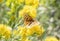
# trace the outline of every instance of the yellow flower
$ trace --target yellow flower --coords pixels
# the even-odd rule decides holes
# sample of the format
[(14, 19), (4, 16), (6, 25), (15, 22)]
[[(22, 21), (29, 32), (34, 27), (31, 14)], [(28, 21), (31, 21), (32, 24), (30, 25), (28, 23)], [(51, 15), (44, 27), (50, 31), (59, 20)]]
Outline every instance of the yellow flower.
[(9, 6), (11, 4), (11, 0), (7, 0), (6, 2), (6, 6)]
[(38, 25), (35, 25), (33, 26), (28, 29), (27, 30), (27, 35), (31, 35), (35, 33), (36, 34), (41, 36), (42, 35), (44, 31), (43, 27), (42, 27)]
[(37, 8), (39, 5), (39, 0), (25, 0), (25, 4), (28, 5), (30, 5), (34, 7), (35, 8)]
[(0, 0), (0, 3), (4, 1), (2, 0)]
[(24, 2), (24, 0), (23, 0), (16, 0), (17, 2), (15, 3), (20, 4)]
[(26, 37), (23, 36), (20, 40), (23, 41), (32, 41), (30, 40)]
[(22, 36), (25, 36), (26, 34), (27, 28), (25, 27), (21, 27), (17, 30), (21, 32), (18, 33)]
[(10, 38), (11, 33), (11, 29), (12, 28), (8, 27), (6, 29), (6, 33), (5, 31), (4, 35), (6, 38)]
[(22, 28), (20, 32), (21, 40), (21, 41), (25, 41), (27, 36), (26, 35), (26, 30), (27, 32), (26, 28)]
[(6, 30), (6, 25), (0, 24), (0, 34), (3, 34)]
[(17, 36), (22, 36), (26, 33), (22, 30), (25, 30), (25, 28), (21, 26), (20, 27), (19, 25), (17, 30), (13, 30), (13, 35), (15, 36), (19, 35)]
[(35, 32), (33, 27), (29, 28), (28, 27), (26, 35), (29, 36), (34, 34), (34, 32)]
[(46, 37), (45, 41), (57, 41), (59, 40), (55, 37), (53, 36), (49, 36), (47, 37)]
[(15, 37), (18, 33), (18, 31), (17, 30), (13, 30), (13, 34)]
[(34, 33), (38, 36), (42, 35), (43, 31), (44, 33), (44, 28), (43, 30), (42, 26), (37, 25), (33, 25), (33, 27), (32, 25), (29, 29), (28, 26), (24, 27), (19, 26), (18, 29), (20, 37), (21, 35), (21, 40), (24, 41), (29, 41), (31, 40), (27, 39), (27, 35), (28, 36), (34, 35)]
[(32, 40), (29, 40), (27, 37), (25, 41), (30, 41)]
[(20, 26), (18, 26), (18, 31), (20, 31), (25, 27)]
[(20, 17), (25, 15), (26, 14), (27, 14), (33, 18), (37, 17), (36, 16), (36, 12), (37, 13), (36, 9), (31, 6), (24, 6), (24, 7), (19, 13), (19, 15)]
[(9, 27), (5, 25), (1, 24), (0, 25), (0, 34), (6, 38), (10, 38), (11, 32), (12, 29)]
[(41, 25), (36, 25), (34, 28), (38, 36), (39, 34), (41, 36), (45, 30), (43, 28)]
[(60, 39), (58, 40), (60, 41)]
[(19, 40), (24, 41), (31, 41), (29, 40), (28, 39), (26, 34), (27, 32), (27, 28), (25, 27), (19, 26), (18, 29), (18, 31), (21, 31), (19, 33), (21, 37), (21, 39)]

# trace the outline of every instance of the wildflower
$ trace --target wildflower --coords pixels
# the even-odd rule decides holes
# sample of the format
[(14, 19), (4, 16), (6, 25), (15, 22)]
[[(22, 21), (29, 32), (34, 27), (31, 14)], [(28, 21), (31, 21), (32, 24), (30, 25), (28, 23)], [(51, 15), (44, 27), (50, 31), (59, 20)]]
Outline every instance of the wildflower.
[(15, 2), (18, 4), (20, 4), (24, 2), (24, 0), (16, 0)]
[(22, 28), (21, 33), (20, 31), (21, 35), (21, 36), (26, 35), (26, 28)]
[(15, 37), (18, 33), (18, 31), (17, 30), (13, 30), (13, 34)]
[(39, 5), (39, 0), (25, 0), (25, 4), (28, 5), (30, 5), (34, 7), (35, 8), (37, 8)]
[(44, 30), (43, 28), (38, 25), (35, 25), (31, 27), (27, 30), (27, 35), (33, 35), (34, 33), (41, 36), (43, 34)]
[(27, 35), (26, 34), (27, 28), (25, 27), (19, 27), (21, 26), (17, 27), (20, 28), (18, 30), (20, 35), (23, 36)]
[(30, 41), (32, 40), (29, 40), (27, 37), (25, 41)]
[(19, 40), (24, 41), (26, 40), (26, 31), (27, 31), (26, 27), (23, 27), (19, 26), (18, 29), (19, 27), (18, 32), (19, 30), (19, 34), (21, 37), (21, 39)]
[(12, 28), (8, 27), (7, 26), (6, 31), (4, 34), (5, 38), (10, 38), (11, 33), (11, 29)]
[(4, 1), (2, 0), (0, 0), (0, 3)]
[(5, 25), (1, 24), (0, 25), (0, 34), (6, 38), (10, 38), (11, 32), (12, 29), (9, 27)]
[(60, 40), (59, 39), (59, 41), (60, 41)]
[(36, 9), (31, 6), (24, 6), (24, 8), (19, 12), (19, 16), (25, 16), (23, 15), (27, 14), (33, 18), (37, 17), (36, 16), (36, 12), (37, 13)]
[(59, 40), (55, 37), (53, 36), (49, 36), (47, 37), (46, 37), (45, 41), (57, 41)]
[(11, 3), (11, 0), (7, 0), (6, 2), (6, 6), (8, 6), (9, 7)]

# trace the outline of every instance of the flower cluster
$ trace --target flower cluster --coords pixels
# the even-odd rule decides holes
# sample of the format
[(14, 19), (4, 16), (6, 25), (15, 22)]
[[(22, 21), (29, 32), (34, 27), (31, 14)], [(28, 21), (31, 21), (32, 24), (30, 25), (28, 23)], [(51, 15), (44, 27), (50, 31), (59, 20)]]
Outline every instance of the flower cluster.
[(39, 0), (7, 0), (6, 3), (7, 6), (14, 4), (12, 5), (16, 4), (19, 5), (23, 4), (33, 6), (35, 8), (37, 8), (39, 5)]
[(36, 9), (31, 6), (24, 6), (24, 7), (21, 11), (20, 9), (19, 15), (20, 17), (25, 15), (26, 14), (27, 14), (33, 18), (35, 18), (37, 13)]
[(35, 25), (29, 28), (27, 27), (23, 27), (19, 26), (18, 29), (13, 31), (13, 34), (16, 36), (17, 35), (21, 37), (20, 40), (23, 41), (30, 40), (28, 37), (35, 35), (37, 37), (41, 36), (42, 35), (44, 31), (43, 27), (38, 25)]
[[(25, 8), (24, 7), (28, 9), (31, 7), (31, 8), (38, 8), (39, 6), (39, 0), (8, 0), (5, 2), (6, 6), (7, 6), (11, 8), (9, 12), (8, 10), (8, 14), (16, 13), (14, 12), (19, 9), (21, 10), (21, 8)], [(32, 12), (36, 11), (33, 9)], [(28, 8), (26, 7), (31, 6)], [(28, 6), (25, 6), (26, 5)], [(21, 7), (20, 8), (20, 6), (21, 6)]]
[(57, 41), (59, 40), (55, 37), (53, 36), (49, 36), (47, 37), (46, 37), (45, 41)]
[(39, 0), (25, 0), (25, 4), (28, 5), (30, 5), (34, 7), (35, 8), (39, 6)]
[(5, 25), (1, 24), (0, 25), (0, 32), (1, 38), (5, 38), (3, 37), (8, 38), (10, 38), (11, 34), (11, 30), (13, 30), (11, 28)]

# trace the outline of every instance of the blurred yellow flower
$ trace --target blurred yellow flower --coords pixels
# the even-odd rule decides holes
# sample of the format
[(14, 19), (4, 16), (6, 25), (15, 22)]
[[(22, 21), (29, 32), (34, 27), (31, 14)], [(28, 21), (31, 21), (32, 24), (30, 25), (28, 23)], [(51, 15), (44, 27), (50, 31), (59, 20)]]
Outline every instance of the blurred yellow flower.
[(0, 34), (3, 34), (6, 30), (6, 26), (2, 24), (0, 24)]
[(24, 2), (24, 0), (16, 0), (15, 2), (18, 4), (20, 4)]
[(22, 36), (20, 40), (23, 41), (32, 41), (27, 38), (29, 37), (24, 36), (23, 37)]
[(45, 41), (57, 41), (59, 40), (55, 37), (53, 36), (49, 36), (47, 37), (46, 37)]
[(0, 3), (4, 1), (2, 0), (0, 0)]
[(9, 6), (11, 4), (11, 0), (7, 0), (6, 2), (6, 6)]
[(60, 39), (58, 40), (60, 41)]
[(25, 0), (25, 4), (28, 5), (30, 5), (34, 7), (35, 8), (37, 8), (39, 5), (39, 0)]
[(29, 40), (27, 37), (25, 41), (30, 41), (32, 40)]
[(1, 24), (0, 25), (0, 34), (6, 38), (10, 38), (11, 32), (12, 29), (9, 27), (5, 25)]
[(33, 26), (28, 29), (27, 30), (27, 35), (31, 35), (35, 33), (36, 34), (41, 36), (42, 35), (44, 31), (43, 27), (38, 25), (35, 25)]
[(43, 28), (41, 25), (36, 25), (34, 28), (37, 34), (41, 36), (45, 30)]
[(11, 33), (11, 29), (12, 28), (8, 27), (6, 29), (6, 33), (5, 31), (4, 35), (6, 38), (10, 38), (10, 36), (12, 32)]
[(22, 29), (24, 28), (22, 26), (18, 26), (18, 31)]
[(36, 12), (37, 13), (36, 9), (31, 6), (24, 6), (24, 7), (19, 13), (19, 15), (20, 17), (25, 15), (26, 14), (27, 14), (33, 18), (37, 17), (36, 16)]
[(24, 41), (32, 41), (28, 39), (27, 36), (31, 36), (35, 34), (34, 33), (38, 36), (41, 36), (44, 31), (43, 27), (39, 25), (33, 25), (35, 26), (31, 26), (29, 29), (28, 26), (22, 27), (23, 26), (19, 26), (17, 31), (20, 33), (16, 34), (21, 36), (21, 39), (19, 40)]
[(13, 30), (13, 34), (15, 37), (18, 33), (18, 31), (17, 30)]
[(34, 34), (34, 32), (35, 32), (33, 27), (29, 28), (28, 27), (26, 35), (28, 35), (29, 36)]
[(23, 36), (27, 35), (26, 34), (27, 29), (24, 27), (22, 27), (20, 31), (20, 35)]
[(27, 37), (26, 38), (26, 33), (27, 29), (24, 27), (20, 27), (19, 30), (20, 28), (19, 32), (20, 30), (19, 34), (21, 37), (21, 41), (25, 41)]

